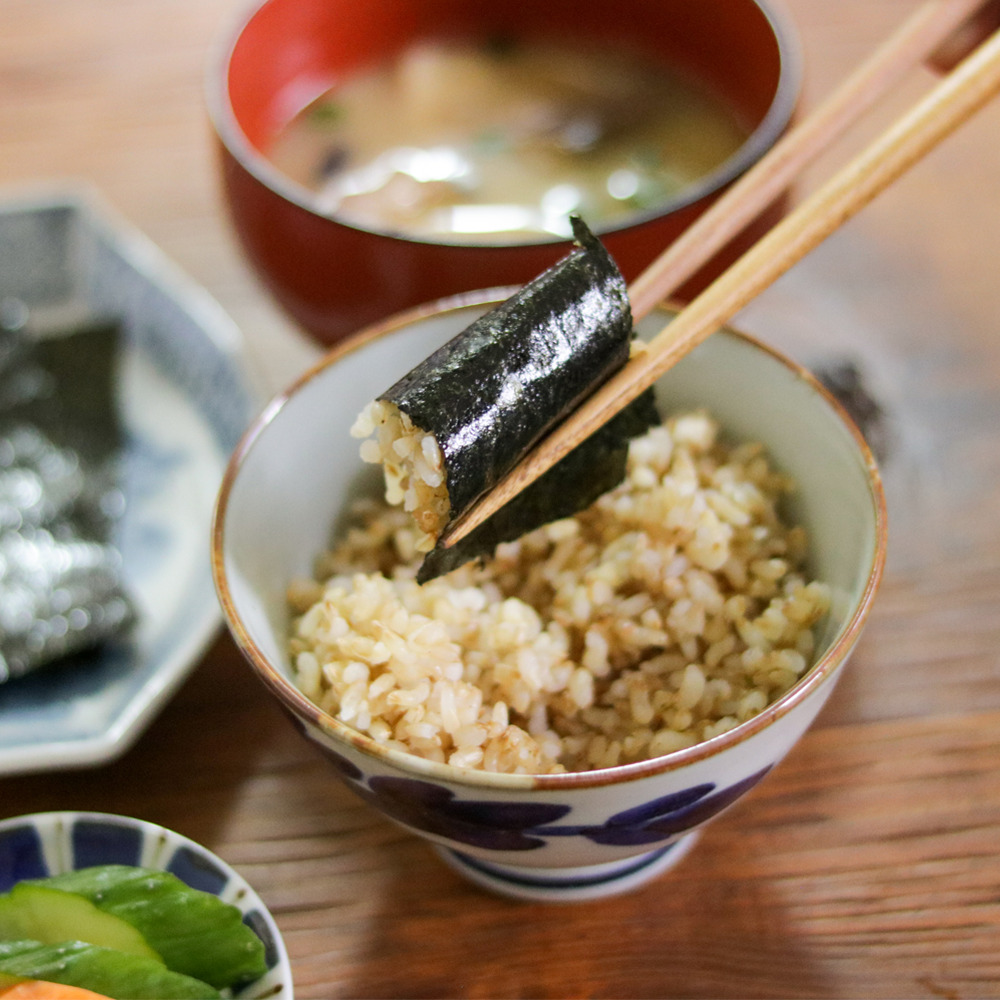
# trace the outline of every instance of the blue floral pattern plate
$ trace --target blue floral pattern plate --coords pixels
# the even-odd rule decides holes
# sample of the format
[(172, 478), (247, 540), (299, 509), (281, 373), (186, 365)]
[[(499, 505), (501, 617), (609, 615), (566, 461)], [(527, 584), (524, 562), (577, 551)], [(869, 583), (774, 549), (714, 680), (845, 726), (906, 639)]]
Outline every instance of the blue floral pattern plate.
[(124, 584), (138, 611), (137, 625), (126, 642), (112, 643), (72, 665), (58, 665), (0, 685), (0, 775), (59, 768), (96, 765), (114, 759), (131, 746), (203, 654), (222, 623), (211, 576), (208, 538), (214, 500), (228, 457), (260, 402), (242, 359), (242, 340), (233, 322), (207, 294), (173, 266), (145, 237), (120, 222), (87, 193), (62, 193), (15, 197), (0, 203), (0, 298), (14, 296), (37, 312), (57, 316), (102, 315), (121, 321), (123, 343), (117, 403), (124, 430), (123, 487), (126, 503), (115, 541), (124, 559)]
[(216, 895), (241, 910), (244, 922), (263, 942), (268, 973), (234, 993), (239, 1000), (292, 1000), (293, 988), (289, 960), (280, 932), (262, 900), (236, 871), (210, 851), (186, 837), (155, 824), (130, 817), (90, 812), (53, 812), (22, 816), (0, 821), (0, 893), (4, 893), (22, 879), (41, 878), (96, 865), (123, 864), (168, 871), (193, 888)]

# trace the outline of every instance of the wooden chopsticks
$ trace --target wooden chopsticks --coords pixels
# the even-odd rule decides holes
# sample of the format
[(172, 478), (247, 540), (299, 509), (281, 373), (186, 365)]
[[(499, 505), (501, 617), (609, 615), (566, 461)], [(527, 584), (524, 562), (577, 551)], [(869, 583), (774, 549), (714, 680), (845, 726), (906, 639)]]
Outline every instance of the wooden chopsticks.
[[(929, 91), (920, 101), (775, 227), (694, 300), (526, 456), (442, 535), (441, 543), (447, 547), (465, 536), (650, 386), (677, 361), (728, 320), (1000, 92), (1000, 30)], [(794, 177), (881, 94), (887, 92), (907, 69), (925, 59), (981, 2), (941, 0), (924, 6), (816, 112), (797, 127), (708, 213), (651, 265), (629, 289), (635, 318), (647, 314), (793, 181)]]
[(932, 0), (921, 5), (908, 20), (807, 117), (784, 137), (654, 261), (630, 286), (629, 294), (633, 317), (639, 321), (666, 299), (715, 254), (789, 188), (797, 176), (909, 72), (929, 59), (942, 43), (982, 5), (983, 0)]

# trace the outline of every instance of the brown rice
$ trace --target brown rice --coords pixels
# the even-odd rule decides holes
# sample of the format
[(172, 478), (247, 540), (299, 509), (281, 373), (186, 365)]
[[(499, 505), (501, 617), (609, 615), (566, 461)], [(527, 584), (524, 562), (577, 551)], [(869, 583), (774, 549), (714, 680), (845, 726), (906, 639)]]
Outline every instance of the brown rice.
[(376, 399), (360, 413), (351, 429), (352, 436), (363, 439), (360, 451), (363, 461), (382, 466), (385, 483), (385, 499), (391, 505), (399, 505), (412, 516), (419, 530), (415, 546), (421, 552), (430, 552), (449, 518), (450, 504), (441, 449), (435, 437), (415, 425), (409, 415), (390, 402)]
[(725, 444), (714, 421), (702, 412), (676, 416), (632, 443), (626, 480), (586, 510), (502, 545), (485, 565), (472, 564), (419, 586), (415, 581), (423, 535), (405, 511), (368, 500), (358, 506), (358, 520), (336, 547), (319, 559), (316, 580), (296, 582), (288, 590), (294, 616), (291, 649), (296, 679), (303, 692), (327, 712), (386, 746), (461, 767), (524, 773), (595, 769), (655, 757), (715, 736), (752, 717), (796, 683), (815, 657), (812, 627), (829, 608), (828, 589), (803, 575), (806, 540), (803, 528), (783, 525), (777, 507), (793, 484), (772, 468), (760, 444)]

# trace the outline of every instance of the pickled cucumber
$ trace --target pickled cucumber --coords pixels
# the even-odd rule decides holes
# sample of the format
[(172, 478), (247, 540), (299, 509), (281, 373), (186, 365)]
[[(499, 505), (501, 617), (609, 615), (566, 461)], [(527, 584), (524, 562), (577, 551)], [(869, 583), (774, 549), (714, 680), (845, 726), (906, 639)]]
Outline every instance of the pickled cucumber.
[(21, 882), (13, 887), (9, 893), (0, 897), (0, 941), (24, 939), (53, 943), (69, 940), (78, 940), (140, 956), (162, 961), (162, 957), (150, 947), (143, 936), (135, 927), (116, 916), (102, 911), (86, 898), (34, 882)]
[(113, 950), (80, 941), (67, 941), (49, 944), (36, 941), (0, 941), (0, 972), (11, 976), (45, 980), (65, 985), (82, 987), (117, 1000), (214, 1000), (221, 995), (216, 989), (204, 982), (169, 970), (156, 960)]
[(168, 969), (203, 981), (218, 989), (258, 978), (266, 972), (263, 942), (242, 921), (241, 911), (211, 894), (193, 889), (168, 872), (121, 865), (105, 865), (20, 883), (5, 897), (0, 897), (0, 937), (23, 936), (51, 944), (69, 937), (104, 947), (116, 948), (139, 957), (159, 957)]

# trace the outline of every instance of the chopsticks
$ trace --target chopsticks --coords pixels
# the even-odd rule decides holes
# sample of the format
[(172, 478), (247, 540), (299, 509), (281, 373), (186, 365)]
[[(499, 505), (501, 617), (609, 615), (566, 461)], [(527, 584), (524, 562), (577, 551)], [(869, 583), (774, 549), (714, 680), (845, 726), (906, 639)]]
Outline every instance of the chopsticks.
[[(984, 42), (900, 118), (760, 240), (646, 344), (639, 342), (630, 359), (443, 534), (440, 542), (447, 547), (464, 537), (650, 386), (672, 366), (849, 219), (1000, 91), (1000, 30)], [(732, 235), (724, 213), (743, 213), (733, 232), (738, 231), (791, 182), (792, 178), (857, 116), (851, 101), (862, 100), (866, 107), (897, 80), (905, 69), (927, 57), (979, 4), (962, 0), (947, 0), (926, 5), (816, 113), (796, 128), (787, 143), (779, 144), (752, 172), (757, 175), (718, 203), (707, 223), (696, 225), (699, 232), (664, 252), (630, 288), (634, 316), (645, 315)]]
[(791, 186), (796, 177), (908, 73), (931, 57), (941, 44), (981, 6), (984, 0), (930, 0), (919, 7), (884, 43), (805, 119), (783, 137), (777, 144), (637, 277), (628, 290), (634, 320), (639, 321), (673, 293), (705, 263)]

